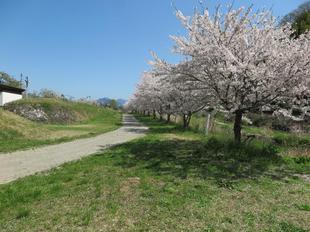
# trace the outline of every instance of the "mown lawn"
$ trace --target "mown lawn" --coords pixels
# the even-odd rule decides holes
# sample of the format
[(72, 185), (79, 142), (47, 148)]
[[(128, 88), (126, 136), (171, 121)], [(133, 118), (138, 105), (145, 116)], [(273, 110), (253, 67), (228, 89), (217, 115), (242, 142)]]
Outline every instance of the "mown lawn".
[[(47, 123), (39, 123), (30, 121), (8, 111), (0, 109), (0, 155), (3, 153), (10, 152), (22, 149), (26, 149), (45, 145), (54, 144), (97, 135), (106, 132), (117, 129), (121, 124), (121, 113), (111, 109), (99, 107), (83, 103), (72, 103), (72, 107), (77, 113), (82, 112), (84, 116), (82, 121), (68, 124), (54, 123), (53, 124)], [(71, 106), (68, 102), (67, 105)]]
[(259, 142), (237, 146), (228, 139), (206, 138), (199, 134), (190, 131), (184, 132), (176, 126), (155, 121), (144, 117), (139, 117), (151, 130), (146, 137), (124, 144), (77, 162), (66, 164), (49, 172), (27, 177), (11, 183), (0, 186), (0, 231), (306, 231), (310, 229), (309, 217), (310, 204), (309, 159), (300, 157), (296, 158), (277, 156), (277, 147)]

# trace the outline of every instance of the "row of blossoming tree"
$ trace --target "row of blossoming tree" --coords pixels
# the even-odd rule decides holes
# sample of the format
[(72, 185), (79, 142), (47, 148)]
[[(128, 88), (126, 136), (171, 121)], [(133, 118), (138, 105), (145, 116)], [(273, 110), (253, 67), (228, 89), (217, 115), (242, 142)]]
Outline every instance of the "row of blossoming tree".
[(176, 14), (186, 30), (186, 36), (172, 36), (171, 38), (175, 41), (174, 52), (185, 58), (178, 64), (171, 64), (159, 58), (153, 53), (154, 60), (149, 63), (153, 66), (150, 71), (143, 73), (141, 80), (134, 94), (128, 104), (129, 108), (162, 116), (167, 114), (167, 120), (170, 120), (170, 115), (182, 115), (184, 127), (188, 127), (192, 114), (201, 110), (212, 109), (234, 115), (234, 138), (239, 143), (241, 139), (241, 125), (243, 115), (248, 112), (257, 112), (267, 107), (272, 108), (275, 114), (284, 114), (292, 117), (292, 110), (297, 107), (303, 113), (299, 114), (299, 119), (309, 114), (310, 86), (310, 33), (306, 32), (298, 38), (292, 38), (293, 31), (290, 25), (279, 25), (270, 12), (265, 10), (256, 13), (252, 13), (252, 8), (244, 8), (234, 9), (230, 7), (223, 10), (218, 7), (212, 16), (209, 11), (197, 12), (191, 17), (186, 17), (178, 10)]

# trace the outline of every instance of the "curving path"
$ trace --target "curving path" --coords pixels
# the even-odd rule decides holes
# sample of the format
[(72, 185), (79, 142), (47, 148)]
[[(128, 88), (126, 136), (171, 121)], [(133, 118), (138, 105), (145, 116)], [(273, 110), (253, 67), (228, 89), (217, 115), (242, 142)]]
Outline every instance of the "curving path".
[(44, 147), (33, 150), (20, 151), (7, 154), (0, 154), (0, 184), (4, 184), (22, 177), (34, 174), (38, 172), (48, 170), (70, 161), (77, 160), (81, 158), (101, 151), (111, 146), (123, 143), (142, 136), (144, 135), (148, 128), (139, 123), (132, 115), (124, 114), (123, 117), (123, 126), (116, 130), (91, 138), (77, 140), (70, 142), (54, 145)]

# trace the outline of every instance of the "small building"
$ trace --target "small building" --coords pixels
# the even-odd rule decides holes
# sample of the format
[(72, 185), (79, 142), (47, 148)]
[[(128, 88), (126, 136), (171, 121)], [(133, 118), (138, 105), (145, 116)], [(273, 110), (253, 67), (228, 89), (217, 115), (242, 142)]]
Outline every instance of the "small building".
[(7, 103), (18, 100), (22, 99), (22, 95), (25, 90), (25, 89), (13, 87), (11, 86), (0, 84), (0, 106), (4, 106)]

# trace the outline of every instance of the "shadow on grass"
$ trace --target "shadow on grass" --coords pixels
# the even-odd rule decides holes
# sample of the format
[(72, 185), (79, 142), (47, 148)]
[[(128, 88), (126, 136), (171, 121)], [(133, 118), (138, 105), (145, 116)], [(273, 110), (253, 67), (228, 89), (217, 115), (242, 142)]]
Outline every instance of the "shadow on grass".
[(284, 162), (282, 157), (278, 156), (276, 150), (273, 146), (258, 144), (237, 145), (232, 142), (225, 143), (213, 138), (206, 141), (166, 140), (162, 140), (147, 137), (147, 138), (121, 145), (116, 148), (120, 151), (116, 164), (125, 168), (129, 168), (136, 167), (150, 170), (158, 175), (171, 175), (178, 178), (184, 178), (195, 177), (213, 180), (221, 187), (232, 188), (234, 182), (244, 179), (255, 179), (261, 176), (266, 176), (280, 180), (292, 174), (289, 170), (274, 171), (274, 168), (280, 167)]
[[(149, 135), (145, 138), (117, 146), (114, 151), (117, 157), (116, 165), (126, 168), (130, 168), (135, 167), (150, 170), (158, 175), (168, 175), (184, 179), (192, 177), (212, 180), (222, 187), (232, 188), (234, 183), (244, 179), (255, 179), (264, 176), (279, 180), (286, 180), (286, 177), (293, 175), (296, 171), (294, 166), (288, 166), (287, 162), (283, 157), (279, 156), (277, 147), (271, 144), (255, 141), (244, 144), (237, 144), (232, 140), (226, 136), (195, 139), (197, 140), (169, 139), (163, 140), (161, 135), (165, 133), (173, 133), (177, 135), (185, 135), (182, 127), (175, 124), (157, 120), (147, 117), (136, 117), (145, 125), (149, 127)], [(298, 167), (302, 172), (306, 163)], [(195, 131), (189, 130), (193, 134)]]

